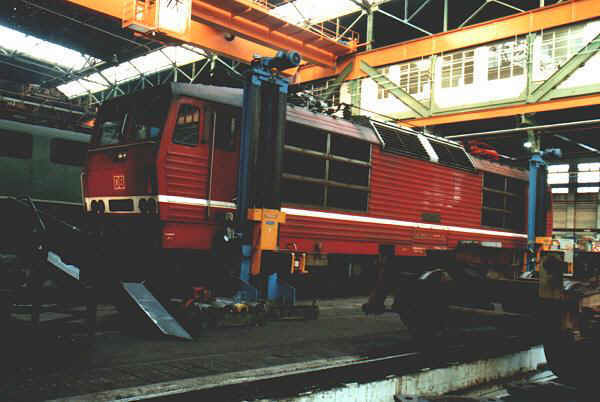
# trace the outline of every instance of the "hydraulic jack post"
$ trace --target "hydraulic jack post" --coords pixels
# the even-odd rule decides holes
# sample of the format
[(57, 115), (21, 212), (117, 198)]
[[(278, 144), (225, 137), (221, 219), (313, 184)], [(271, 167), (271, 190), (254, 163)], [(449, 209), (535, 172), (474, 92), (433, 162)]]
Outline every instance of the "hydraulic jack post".
[[(299, 53), (279, 51), (275, 57), (256, 58), (251, 65), (244, 88), (242, 128), (238, 177), (236, 223), (242, 239), (242, 258), (240, 278), (243, 284), (242, 293), (247, 296), (253, 293), (249, 287), (250, 280), (262, 273), (262, 259), (263, 251), (278, 251), (279, 225), (285, 222), (285, 215), (281, 210), (281, 178), (287, 105), (288, 80), (280, 74), (281, 70), (298, 66), (301, 60)], [(293, 303), (296, 295), (277, 280), (276, 274), (271, 274), (263, 288), (262, 296), (268, 300), (273, 300), (284, 296)]]
[(548, 158), (552, 157), (559, 158), (562, 152), (558, 149), (549, 149), (547, 150), (534, 152), (529, 161), (529, 185), (528, 208), (528, 233), (527, 256), (527, 271), (532, 272), (536, 270), (537, 261), (536, 236), (542, 236), (545, 234), (546, 214), (548, 206), (546, 202), (547, 165), (544, 158)]

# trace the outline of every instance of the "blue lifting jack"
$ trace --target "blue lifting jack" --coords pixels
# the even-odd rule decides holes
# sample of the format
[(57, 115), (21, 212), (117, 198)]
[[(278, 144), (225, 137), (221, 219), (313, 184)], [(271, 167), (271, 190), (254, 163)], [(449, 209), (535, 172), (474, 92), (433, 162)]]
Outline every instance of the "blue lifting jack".
[[(298, 66), (302, 57), (296, 52), (286, 52), (280, 51), (273, 57), (255, 57), (247, 74), (244, 89), (237, 191), (237, 207), (235, 221), (237, 229), (241, 235), (242, 259), (240, 273), (242, 288), (238, 294), (239, 298), (249, 301), (255, 300), (262, 296), (268, 300), (281, 300), (291, 304), (295, 303), (295, 289), (279, 280), (276, 273), (271, 273), (263, 268), (263, 252), (278, 252), (279, 224), (285, 222), (285, 215), (281, 210), (281, 179), (287, 106), (288, 80), (280, 74), (282, 70)], [(252, 279), (268, 275), (262, 286), (262, 292), (251, 285)]]
[(546, 159), (553, 158), (560, 158), (562, 154), (560, 149), (549, 149), (541, 151), (537, 151), (532, 154), (529, 160), (529, 185), (528, 208), (528, 227), (527, 260), (527, 272), (534, 272), (536, 269), (537, 259), (536, 240), (536, 236), (545, 234), (546, 230), (546, 214), (548, 206), (546, 190), (547, 186), (547, 164)]

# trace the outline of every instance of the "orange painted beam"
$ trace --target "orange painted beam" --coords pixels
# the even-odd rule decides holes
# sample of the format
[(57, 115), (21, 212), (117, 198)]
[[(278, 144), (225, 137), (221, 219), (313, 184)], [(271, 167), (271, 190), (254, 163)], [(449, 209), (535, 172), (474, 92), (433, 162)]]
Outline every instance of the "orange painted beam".
[(445, 124), (486, 119), (514, 116), (529, 113), (543, 112), (596, 105), (600, 104), (600, 94), (593, 94), (584, 96), (572, 97), (557, 99), (539, 103), (515, 105), (469, 111), (457, 113), (451, 113), (423, 118), (403, 120), (397, 122), (414, 127), (433, 126)]
[(214, 27), (218, 29), (222, 29), (259, 44), (280, 50), (294, 50), (301, 54), (304, 60), (334, 69), (339, 56), (354, 52), (355, 46), (343, 44), (325, 36), (289, 23), (270, 14), (269, 9), (247, 0), (192, 0), (192, 16), (198, 21)]
[(360, 69), (360, 61), (364, 61), (374, 67), (382, 66), (470, 47), (558, 26), (596, 18), (600, 16), (600, 0), (571, 0), (566, 2), (548, 6), (490, 21), (420, 38), (414, 40), (359, 53), (344, 61), (340, 61), (335, 69), (311, 65), (306, 65), (299, 69), (296, 75), (295, 83), (302, 83), (330, 77), (338, 75), (348, 64), (354, 61), (353, 68), (346, 80), (366, 77), (365, 73)]
[[(252, 61), (254, 55), (271, 56), (278, 50), (297, 50), (306, 61), (334, 69), (339, 55), (353, 52), (356, 44), (345, 45), (313, 32), (295, 26), (268, 14), (268, 10), (258, 6), (249, 7), (252, 3), (245, 0), (235, 0), (209, 1), (193, 0), (192, 5), (192, 18), (189, 35), (183, 40), (193, 45), (248, 64)], [(64, 1), (122, 20), (125, 2), (121, 0), (63, 0)], [(233, 40), (227, 41), (224, 37), (227, 31), (236, 35)], [(236, 6), (246, 8), (249, 12), (235, 13)], [(171, 40), (182, 41), (180, 37), (170, 36)], [(162, 38), (170, 35), (161, 33)]]
[[(225, 39), (223, 31), (192, 20), (190, 30), (189, 43), (195, 46), (206, 49), (223, 56), (248, 64), (252, 61), (255, 54), (263, 56), (273, 56), (277, 50), (270, 47), (259, 44), (240, 37), (237, 37), (230, 42)], [(64, 0), (65, 2), (70, 3), (98, 12), (107, 16), (121, 20), (123, 12), (123, 0)]]

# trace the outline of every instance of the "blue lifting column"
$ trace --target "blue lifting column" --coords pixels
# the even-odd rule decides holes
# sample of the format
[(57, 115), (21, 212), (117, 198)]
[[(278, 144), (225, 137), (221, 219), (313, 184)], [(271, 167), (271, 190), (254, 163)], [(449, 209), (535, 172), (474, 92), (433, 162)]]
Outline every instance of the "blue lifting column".
[(554, 157), (559, 158), (562, 154), (559, 149), (548, 149), (548, 150), (536, 152), (532, 155), (529, 161), (529, 187), (527, 229), (528, 227), (527, 260), (527, 270), (533, 272), (536, 268), (536, 236), (541, 235), (545, 233), (547, 203), (545, 202), (547, 183), (547, 164), (543, 157)]
[[(527, 226), (528, 230), (527, 255), (527, 271), (535, 271), (536, 263), (536, 236), (537, 220), (538, 188), (538, 174), (540, 169), (546, 169), (546, 163), (542, 158), (541, 153), (536, 153), (529, 159), (529, 185), (528, 208), (528, 221)], [(539, 195), (543, 197), (543, 193)]]
[[(251, 277), (250, 269), (251, 261), (253, 223), (248, 220), (248, 210), (252, 208), (281, 209), (281, 177), (287, 105), (288, 80), (280, 74), (281, 70), (297, 66), (302, 61), (298, 52), (286, 52), (280, 51), (273, 57), (264, 57), (253, 60), (244, 86), (243, 107), (238, 175), (236, 223), (242, 238), (242, 262), (240, 279), (248, 284)], [(268, 291), (267, 296), (273, 293)]]

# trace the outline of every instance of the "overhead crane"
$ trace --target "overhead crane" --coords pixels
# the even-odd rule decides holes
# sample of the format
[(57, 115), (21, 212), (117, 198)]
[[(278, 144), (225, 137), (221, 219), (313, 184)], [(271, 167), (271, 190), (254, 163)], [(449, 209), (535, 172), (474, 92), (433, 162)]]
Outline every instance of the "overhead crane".
[[(292, 24), (271, 13), (273, 7), (268, 1), (240, 0), (114, 0), (104, 0), (100, 2), (92, 0), (64, 0), (69, 2), (123, 21), (123, 27), (161, 38), (189, 43), (227, 57), (249, 64), (254, 60), (254, 56), (272, 57), (280, 50), (296, 51), (306, 60), (334, 71), (340, 57), (354, 53), (358, 46), (358, 37), (356, 33), (346, 29), (332, 30), (322, 24), (317, 27), (303, 27)], [(170, 13), (169, 20), (175, 14), (188, 20), (175, 27), (172, 21), (168, 22), (166, 17), (161, 18), (161, 12), (165, 15)]]
[[(295, 84), (335, 77), (338, 85), (345, 81), (372, 76), (368, 73), (378, 67), (445, 53), (560, 26), (589, 20), (600, 16), (600, 2), (593, 0), (572, 0), (493, 20), (369, 51), (362, 51), (356, 34), (339, 28), (329, 31), (323, 26), (317, 28), (296, 26), (275, 16), (267, 0), (163, 0), (105, 0), (101, 2), (90, 0), (64, 0), (121, 20), (125, 27), (162, 39), (189, 43), (235, 60), (250, 64), (256, 55), (272, 57), (280, 50), (297, 51), (308, 62), (287, 72)], [(411, 126), (428, 126), (465, 121), (485, 119), (564, 109), (600, 104), (600, 93), (585, 93), (577, 96), (573, 95), (552, 99), (523, 99), (510, 104), (477, 106), (459, 111), (434, 111), (416, 102), (404, 102), (413, 110), (417, 110), (417, 117), (403, 121)], [(162, 27), (156, 10), (148, 9), (175, 3), (187, 7), (188, 19), (183, 25), (185, 29), (179, 32), (169, 27)]]

